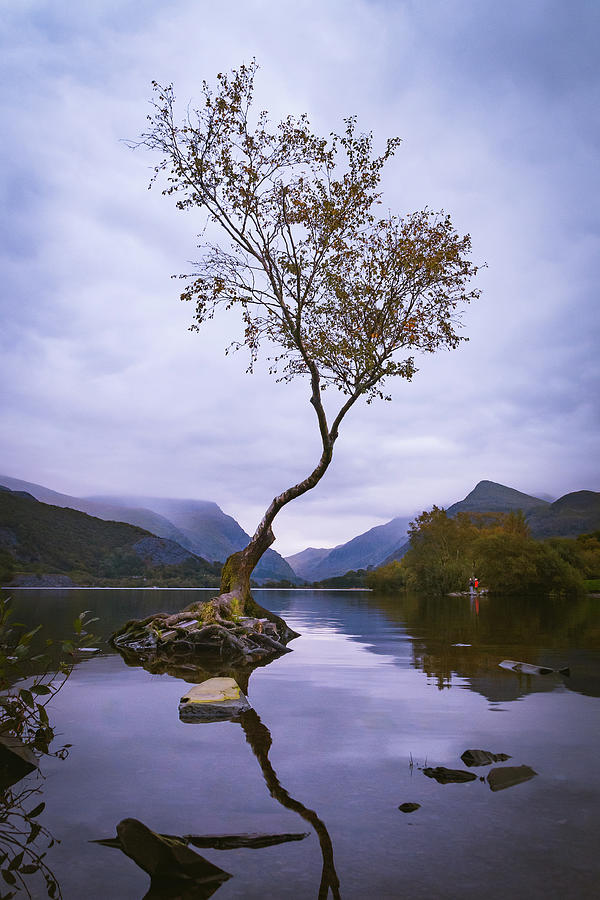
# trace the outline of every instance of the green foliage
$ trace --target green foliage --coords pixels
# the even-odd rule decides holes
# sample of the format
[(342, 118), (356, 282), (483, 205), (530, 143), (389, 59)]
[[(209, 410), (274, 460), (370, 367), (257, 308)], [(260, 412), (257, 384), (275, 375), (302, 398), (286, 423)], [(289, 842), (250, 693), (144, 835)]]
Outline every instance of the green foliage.
[(76, 568), (98, 576), (101, 562), (115, 552), (129, 547), (149, 534), (138, 527), (123, 523), (106, 522), (73, 509), (52, 506), (9, 491), (1, 491), (0, 496), (0, 513), (4, 525), (12, 531), (15, 537), (15, 552), (17, 560), (30, 571), (36, 567), (46, 572), (68, 573)]
[(340, 576), (333, 576), (313, 583), (313, 586), (319, 588), (352, 588), (365, 586), (365, 581), (367, 573), (365, 569), (351, 570)]
[(148, 569), (142, 560), (135, 552), (124, 549), (117, 549), (100, 561), (98, 568), (98, 573), (100, 577), (116, 579), (126, 576), (144, 575)]
[[(58, 666), (53, 667), (49, 656), (39, 648), (41, 626), (27, 631), (23, 625), (12, 621), (10, 601), (0, 597), (0, 735), (18, 739), (38, 758), (47, 755), (65, 759), (71, 746), (67, 743), (55, 751), (50, 749), (56, 735), (45, 707), (62, 688), (71, 674), (79, 646), (95, 639), (87, 630), (96, 620), (89, 617), (89, 611), (81, 612), (73, 624), (74, 636), (62, 643), (62, 654)], [(28, 876), (38, 874), (44, 879), (48, 897), (61, 897), (60, 888), (44, 859), (46, 852), (39, 852), (35, 843), (46, 838), (48, 848), (55, 843), (50, 834), (36, 819), (45, 810), (43, 801), (31, 808), (31, 799), (40, 791), (35, 788), (16, 790), (8, 788), (0, 793), (0, 873), (5, 883), (14, 890), (1, 896), (12, 897), (22, 889), (31, 897), (26, 881)], [(53, 642), (47, 640), (44, 645), (47, 652)]]
[(390, 593), (394, 593), (406, 589), (408, 580), (406, 568), (401, 561), (394, 560), (389, 563), (381, 566), (367, 573), (365, 579), (366, 586), (375, 591)]
[[(40, 755), (50, 753), (50, 745), (54, 737), (45, 708), (48, 703), (63, 686), (71, 673), (78, 647), (83, 639), (89, 641), (94, 639), (86, 629), (98, 619), (89, 618), (88, 611), (82, 612), (73, 623), (74, 637), (62, 643), (62, 658), (57, 668), (53, 668), (47, 651), (53, 642), (47, 641), (43, 652), (36, 641), (41, 625), (27, 632), (21, 624), (12, 622), (10, 601), (0, 597), (0, 734), (8, 734), (16, 736), (27, 746)], [(16, 689), (12, 685), (27, 678), (28, 686)], [(62, 749), (52, 755), (64, 755)], [(41, 670), (42, 674), (30, 674)]]
[(478, 571), (481, 581), (494, 591), (507, 594), (513, 594), (531, 592), (562, 592), (573, 594), (583, 591), (583, 580), (579, 572), (546, 542), (542, 542), (515, 534), (499, 532), (481, 535), (476, 543), (474, 552), (478, 560)]
[(522, 512), (483, 514), (458, 513), (454, 518), (448, 517), (445, 510), (434, 507), (431, 511), (422, 513), (409, 527), (410, 548), (402, 561), (409, 585), (420, 591), (442, 594), (466, 589), (470, 576), (478, 576), (480, 584), (494, 592), (508, 594), (531, 592), (562, 592), (572, 594), (583, 591), (581, 556), (576, 546), (576, 541), (566, 542), (536, 541), (531, 537)]
[(0, 585), (9, 583), (13, 579), (15, 568), (15, 560), (8, 550), (0, 547)]
[(59, 885), (44, 859), (46, 852), (40, 852), (36, 845), (43, 839), (48, 849), (56, 843), (50, 832), (36, 819), (44, 810), (45, 804), (41, 802), (31, 809), (31, 804), (40, 794), (39, 788), (29, 788), (19, 790), (8, 789), (0, 794), (0, 874), (5, 884), (9, 886), (8, 893), (1, 895), (2, 900), (8, 900), (24, 892), (32, 898), (27, 882), (27, 877), (38, 874), (44, 879), (47, 897), (58, 898), (62, 896)]
[(575, 540), (575, 544), (578, 552), (582, 570), (587, 578), (600, 578), (600, 530), (592, 533), (579, 535)]
[(147, 571), (147, 576), (152, 579), (153, 584), (167, 587), (184, 585), (190, 587), (219, 587), (222, 567), (220, 563), (209, 563), (197, 557), (190, 557), (178, 564), (157, 566), (151, 573)]
[(476, 529), (473, 519), (468, 513), (460, 513), (455, 517), (449, 519), (445, 510), (434, 506), (432, 510), (421, 514), (409, 527), (410, 548), (403, 558), (403, 565), (406, 571), (408, 584), (416, 590), (434, 593), (444, 593), (464, 589), (475, 567), (471, 545)]

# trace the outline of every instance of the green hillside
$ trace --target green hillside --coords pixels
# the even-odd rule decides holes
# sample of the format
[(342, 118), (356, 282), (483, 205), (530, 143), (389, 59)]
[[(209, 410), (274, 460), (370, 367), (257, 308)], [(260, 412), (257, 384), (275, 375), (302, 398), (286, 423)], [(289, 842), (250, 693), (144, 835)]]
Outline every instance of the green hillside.
[(210, 586), (218, 584), (220, 567), (204, 560), (170, 540), (156, 537), (143, 529), (126, 523), (105, 521), (72, 509), (48, 505), (37, 500), (26, 493), (0, 488), (0, 547), (4, 559), (11, 557), (15, 573), (49, 573), (69, 576), (77, 583), (109, 583), (126, 579), (151, 578), (156, 584), (177, 582)]
[(600, 529), (600, 493), (586, 490), (567, 494), (560, 498), (552, 504), (532, 510), (527, 517), (527, 522), (531, 530), (532, 535), (537, 538), (556, 537), (575, 537), (580, 534), (592, 532)]

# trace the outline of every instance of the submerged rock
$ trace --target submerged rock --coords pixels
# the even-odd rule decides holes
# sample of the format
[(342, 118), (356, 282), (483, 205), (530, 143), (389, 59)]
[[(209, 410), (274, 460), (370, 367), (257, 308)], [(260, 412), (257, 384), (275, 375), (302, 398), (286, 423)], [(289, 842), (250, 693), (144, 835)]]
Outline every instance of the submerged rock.
[(456, 783), (463, 783), (473, 781), (477, 779), (477, 775), (473, 773), (462, 770), (455, 770), (440, 766), (435, 768), (429, 767), (422, 770), (426, 776), (435, 779), (439, 784)]
[(521, 766), (501, 767), (491, 769), (487, 777), (487, 781), (491, 790), (496, 791), (502, 790), (529, 780), (538, 774), (532, 768), (526, 765)]
[(397, 808), (404, 813), (411, 813), (417, 810), (421, 807), (421, 804), (412, 802), (404, 802)]
[(0, 790), (5, 790), (39, 767), (37, 758), (29, 747), (24, 744), (18, 736), (6, 734), (0, 736)]
[(257, 833), (212, 835), (185, 835), (184, 839), (190, 844), (201, 849), (212, 849), (225, 850), (242, 848), (253, 849), (258, 849), (283, 843), (303, 840), (310, 835), (308, 831), (300, 833), (262, 834)]
[(206, 898), (210, 897), (231, 875), (210, 862), (189, 848), (185, 838), (158, 834), (136, 819), (128, 818), (118, 823), (116, 838), (94, 842), (120, 849), (151, 877), (151, 887), (146, 897), (159, 898)]
[(461, 756), (462, 761), (469, 767), (484, 766), (489, 765), (494, 762), (498, 762), (505, 761), (511, 758), (510, 755), (502, 753), (496, 754), (489, 751), (476, 749), (467, 749)]
[(556, 673), (567, 676), (571, 675), (569, 667), (561, 668), (557, 670), (547, 667), (511, 660), (504, 660), (498, 664), (502, 668), (519, 673), (531, 675), (544, 675)]

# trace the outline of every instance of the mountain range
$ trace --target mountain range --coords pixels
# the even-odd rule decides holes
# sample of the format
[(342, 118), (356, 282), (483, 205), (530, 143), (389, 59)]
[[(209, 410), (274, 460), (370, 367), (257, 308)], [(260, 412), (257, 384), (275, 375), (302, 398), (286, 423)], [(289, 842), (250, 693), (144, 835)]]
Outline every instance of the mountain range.
[[(43, 486), (0, 474), (0, 484), (14, 491), (26, 492), (39, 501), (59, 507), (68, 507), (108, 521), (125, 522), (143, 529), (159, 537), (168, 539), (207, 561), (223, 563), (230, 554), (245, 547), (250, 538), (234, 518), (224, 513), (217, 504), (209, 501), (117, 496), (87, 497), (76, 497), (59, 493)], [(279, 554), (272, 550), (267, 550), (252, 575), (257, 583), (286, 580), (297, 584), (299, 580), (290, 566)]]
[[(568, 494), (552, 502), (488, 480), (482, 480), (465, 498), (447, 507), (447, 515), (453, 516), (460, 512), (506, 512), (523, 510), (533, 538), (559, 537), (574, 537), (578, 534), (600, 529), (600, 492), (581, 491)], [(377, 526), (345, 543), (334, 548), (310, 548), (286, 558), (298, 576), (310, 581), (319, 581), (344, 574), (348, 571), (377, 566), (401, 558), (408, 549), (407, 528), (414, 515), (407, 518), (395, 518), (383, 525)]]
[[(247, 544), (249, 537), (234, 518), (224, 513), (216, 503), (209, 501), (127, 496), (107, 496), (75, 497), (58, 493), (43, 486), (6, 476), (0, 476), (0, 485), (12, 491), (25, 492), (41, 502), (58, 507), (67, 507), (107, 521), (127, 523), (175, 544), (185, 551), (210, 563), (223, 562), (229, 555)], [(411, 517), (397, 517), (382, 525), (378, 525), (344, 543), (332, 548), (308, 548), (284, 559), (273, 550), (268, 550), (255, 570), (253, 577), (257, 583), (286, 580), (293, 584), (322, 581), (355, 570), (371, 568), (402, 557), (408, 548), (407, 532)], [(465, 498), (449, 506), (446, 511), (451, 517), (459, 512), (508, 512), (519, 509), (523, 511), (534, 538), (543, 538), (555, 536), (570, 537), (600, 529), (600, 493), (586, 490), (570, 493), (552, 502), (488, 480), (479, 482)], [(0, 520), (0, 532), (4, 523)]]
[(364, 569), (377, 566), (402, 543), (406, 540), (407, 529), (412, 517), (398, 517), (385, 524), (377, 526), (343, 544), (331, 549), (321, 548), (310, 548), (285, 558), (298, 576), (308, 581), (318, 581), (344, 574), (350, 570)]

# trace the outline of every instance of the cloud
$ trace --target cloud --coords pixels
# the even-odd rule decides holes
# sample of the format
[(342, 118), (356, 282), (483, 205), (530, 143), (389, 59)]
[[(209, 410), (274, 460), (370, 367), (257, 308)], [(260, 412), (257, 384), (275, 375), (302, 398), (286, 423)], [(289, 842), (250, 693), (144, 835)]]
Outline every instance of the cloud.
[(307, 111), (319, 131), (339, 130), (342, 116), (353, 113), (381, 139), (398, 133), (404, 141), (385, 178), (385, 200), (394, 211), (443, 207), (473, 239), (474, 257), (489, 264), (479, 278), (484, 296), (463, 317), (469, 342), (456, 352), (423, 359), (414, 383), (392, 385), (394, 402), (355, 409), (341, 434), (332, 468), (318, 488), (284, 513), (277, 530), (284, 553), (310, 545), (333, 545), (389, 518), (460, 498), (482, 477), (498, 480), (532, 493), (598, 488), (598, 368), (596, 344), (598, 255), (597, 168), (598, 127), (593, 115), (598, 87), (596, 56), (600, 8), (584, 1), (572, 9), (559, 2), (475, 4), (454, 0), (424, 4), (303, 0), (295, 5), (259, 0), (214, 5), (191, 2), (96, 2), (80, 5), (31, 1), (4, 8), (2, 194), (6, 211), (0, 254), (4, 282), (0, 369), (3, 391), (2, 469), (65, 492), (134, 492), (215, 499), (250, 532), (273, 495), (309, 472), (320, 452), (306, 384), (275, 385), (262, 368), (249, 378), (243, 352), (226, 358), (223, 351), (240, 327), (231, 315), (209, 324), (199, 336), (188, 332), (192, 310), (178, 300), (178, 283), (170, 275), (185, 271), (197, 252), (198, 218), (177, 212), (159, 190), (146, 191), (153, 159), (123, 143), (143, 131), (152, 78), (173, 83), (182, 106), (198, 96), (201, 81), (256, 55), (260, 63), (256, 101), (277, 116)]

